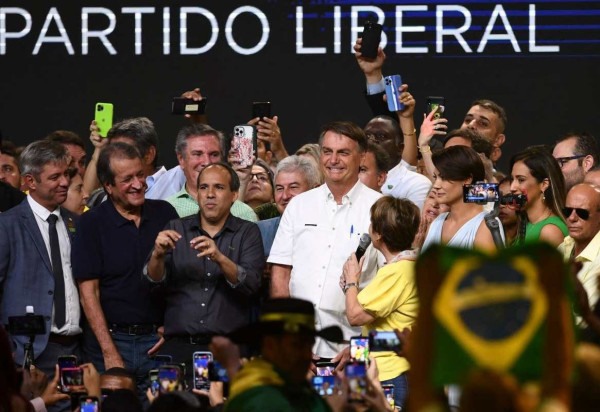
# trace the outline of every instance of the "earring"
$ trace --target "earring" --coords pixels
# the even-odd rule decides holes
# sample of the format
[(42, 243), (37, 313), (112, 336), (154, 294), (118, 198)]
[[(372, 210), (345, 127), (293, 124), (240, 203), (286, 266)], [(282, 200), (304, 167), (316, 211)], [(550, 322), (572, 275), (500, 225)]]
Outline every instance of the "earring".
[(545, 201), (546, 200), (545, 196), (545, 192), (544, 191), (540, 192), (542, 193), (542, 200)]

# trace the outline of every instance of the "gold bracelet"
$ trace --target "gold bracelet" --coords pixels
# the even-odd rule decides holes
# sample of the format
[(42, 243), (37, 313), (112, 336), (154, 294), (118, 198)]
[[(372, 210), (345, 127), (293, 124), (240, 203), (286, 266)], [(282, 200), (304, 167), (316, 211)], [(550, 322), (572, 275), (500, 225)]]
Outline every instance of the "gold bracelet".
[(416, 128), (414, 128), (412, 133), (406, 133), (403, 131), (402, 130), (403, 135), (407, 136), (416, 135)]
[(431, 153), (431, 149), (429, 145), (423, 145), (425, 146), (420, 146), (419, 149), (420, 153), (424, 154)]

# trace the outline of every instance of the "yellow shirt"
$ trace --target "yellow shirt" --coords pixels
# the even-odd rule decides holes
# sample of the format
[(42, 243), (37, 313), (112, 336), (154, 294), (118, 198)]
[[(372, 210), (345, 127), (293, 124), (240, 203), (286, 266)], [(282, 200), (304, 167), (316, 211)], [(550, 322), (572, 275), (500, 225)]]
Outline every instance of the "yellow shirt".
[[(598, 276), (600, 273), (600, 231), (574, 260), (583, 264), (577, 275), (587, 293), (590, 306), (593, 307), (599, 299), (598, 284)], [(558, 247), (559, 252), (563, 254), (564, 259), (568, 262), (571, 256), (575, 243), (574, 239), (568, 235)]]
[[(370, 330), (389, 331), (396, 329), (401, 330), (412, 325), (417, 315), (418, 307), (418, 302), (414, 270), (415, 262), (410, 260), (401, 260), (382, 267), (371, 282), (358, 295), (358, 301), (365, 311), (374, 316), (375, 320), (363, 327), (363, 334), (367, 335)], [(392, 352), (371, 352), (377, 362), (380, 380), (386, 380), (394, 378), (410, 369), (408, 361)]]

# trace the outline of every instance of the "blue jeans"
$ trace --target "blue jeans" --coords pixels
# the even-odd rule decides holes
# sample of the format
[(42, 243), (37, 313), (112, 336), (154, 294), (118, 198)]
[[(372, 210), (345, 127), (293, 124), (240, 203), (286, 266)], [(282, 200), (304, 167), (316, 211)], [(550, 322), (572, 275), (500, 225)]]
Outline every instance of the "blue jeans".
[[(148, 405), (146, 395), (146, 391), (150, 384), (149, 377), (149, 371), (158, 367), (157, 363), (150, 357), (148, 356), (147, 351), (154, 346), (160, 337), (155, 333), (142, 335), (130, 335), (126, 333), (118, 332), (112, 332), (111, 335), (113, 341), (124, 362), (126, 369), (135, 376), (138, 395), (143, 405)], [(101, 349), (92, 331), (88, 328), (84, 333), (84, 342), (83, 347), (86, 358), (93, 363), (99, 373), (103, 373), (105, 370), (104, 360)]]
[(406, 372), (397, 377), (389, 380), (381, 381), (381, 385), (394, 385), (394, 396), (395, 406), (404, 409), (406, 401), (408, 394), (408, 373)]

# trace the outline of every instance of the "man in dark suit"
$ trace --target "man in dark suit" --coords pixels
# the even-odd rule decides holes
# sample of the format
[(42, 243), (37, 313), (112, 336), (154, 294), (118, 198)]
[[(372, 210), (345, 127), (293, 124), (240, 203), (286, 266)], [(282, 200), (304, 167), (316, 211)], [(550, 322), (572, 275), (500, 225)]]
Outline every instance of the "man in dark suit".
[[(78, 292), (73, 280), (70, 261), (71, 238), (75, 227), (76, 216), (60, 207), (66, 198), (70, 181), (67, 169), (71, 158), (62, 144), (48, 141), (38, 141), (27, 146), (20, 158), (24, 179), (29, 188), (29, 195), (19, 205), (0, 215), (0, 319), (5, 326), (10, 316), (25, 315), (26, 306), (33, 306), (36, 314), (45, 317), (46, 334), (37, 336), (34, 343), (35, 365), (51, 378), (54, 374), (57, 357), (63, 355), (78, 354), (80, 330), (80, 309)], [(15, 361), (19, 364), (23, 363), (24, 345), (29, 339), (24, 336), (10, 336), (16, 345)]]

